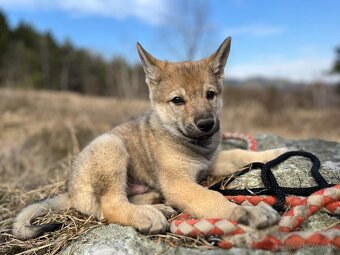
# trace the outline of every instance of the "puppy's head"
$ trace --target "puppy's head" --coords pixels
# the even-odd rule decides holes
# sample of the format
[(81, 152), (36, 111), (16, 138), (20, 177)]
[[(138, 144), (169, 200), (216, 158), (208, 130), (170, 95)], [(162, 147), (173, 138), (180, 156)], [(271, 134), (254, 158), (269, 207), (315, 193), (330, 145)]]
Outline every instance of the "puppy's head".
[(219, 113), (222, 106), (222, 94), (224, 74), (224, 68), (229, 54), (231, 42), (231, 38), (229, 36), (220, 46), (217, 51), (207, 58), (198, 61), (176, 62), (170, 62), (158, 60), (144, 50), (140, 44), (137, 44), (138, 53), (142, 61), (144, 70), (146, 74), (146, 82), (149, 88), (151, 102), (154, 109), (165, 127), (173, 134), (182, 136), (187, 139), (202, 140), (208, 139), (214, 134), (219, 131)]

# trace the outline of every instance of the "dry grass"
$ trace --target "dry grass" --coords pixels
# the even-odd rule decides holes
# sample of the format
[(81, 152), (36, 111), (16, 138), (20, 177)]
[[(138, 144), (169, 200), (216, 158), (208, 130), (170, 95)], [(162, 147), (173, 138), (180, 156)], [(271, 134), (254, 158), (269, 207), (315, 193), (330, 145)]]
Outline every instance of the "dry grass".
[(81, 234), (98, 225), (103, 224), (92, 217), (83, 215), (73, 210), (66, 211), (59, 214), (50, 213), (43, 218), (38, 218), (35, 223), (40, 224), (54, 222), (58, 222), (63, 224), (62, 228), (55, 232), (46, 234), (38, 238), (27, 241), (21, 241), (13, 237), (10, 232), (13, 217), (23, 205), (41, 198), (42, 197), (49, 197), (49, 194), (56, 194), (59, 189), (60, 191), (65, 182), (56, 182), (58, 183), (43, 186), (43, 187), (27, 192), (20, 189), (12, 189), (2, 186), (0, 190), (1, 201), (1, 205), (0, 209), (1, 213), (0, 225), (1, 229), (0, 234), (0, 254), (56, 254), (68, 242), (77, 239)]
[[(0, 187), (0, 254), (54, 254), (64, 247), (67, 242), (74, 240), (85, 231), (103, 223), (74, 211), (70, 211), (59, 214), (50, 214), (39, 221), (44, 222), (56, 221), (64, 224), (62, 229), (33, 240), (23, 242), (14, 238), (10, 231), (13, 219), (20, 209), (29, 203), (55, 195), (65, 190), (65, 181), (72, 161), (79, 151), (94, 137), (116, 125), (138, 114), (146, 111), (149, 107), (149, 103), (145, 101), (123, 101), (115, 99), (81, 96), (74, 94), (0, 89), (0, 172), (1, 176)], [(314, 110), (283, 108), (273, 113), (264, 107), (255, 102), (245, 102), (233, 106), (229, 104), (222, 114), (223, 130), (253, 133), (260, 132), (269, 132), (292, 138), (304, 138), (313, 137), (340, 141), (340, 113), (338, 108), (331, 108)], [(188, 238), (184, 239), (170, 233), (164, 240), (172, 245), (199, 246), (212, 247), (205, 240)], [(160, 236), (151, 238), (159, 240)]]
[(135, 115), (148, 109), (148, 103), (136, 101), (131, 102), (100, 98), (87, 98), (72, 94), (44, 92), (0, 90), (0, 172), (1, 176), (0, 189), (0, 254), (55, 254), (68, 242), (74, 240), (85, 231), (101, 223), (90, 217), (85, 216), (73, 211), (65, 212), (61, 214), (50, 214), (41, 221), (46, 222), (54, 221), (63, 223), (64, 227), (59, 231), (47, 234), (39, 238), (25, 242), (15, 239), (10, 232), (13, 218), (19, 210), (29, 203), (55, 195), (65, 190), (65, 182), (72, 160), (82, 147), (99, 134), (109, 129), (113, 126)]

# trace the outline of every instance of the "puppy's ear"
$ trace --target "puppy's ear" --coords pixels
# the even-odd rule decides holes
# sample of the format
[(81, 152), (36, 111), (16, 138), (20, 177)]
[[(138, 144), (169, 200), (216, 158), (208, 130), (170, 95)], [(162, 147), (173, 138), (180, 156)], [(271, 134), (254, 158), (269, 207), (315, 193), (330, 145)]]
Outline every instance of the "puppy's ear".
[(137, 45), (136, 45), (140, 59), (141, 59), (144, 71), (146, 75), (146, 82), (149, 86), (152, 82), (154, 84), (158, 82), (160, 77), (160, 72), (159, 61), (150, 54), (137, 42)]
[(229, 55), (231, 44), (231, 37), (227, 37), (219, 47), (216, 52), (211, 55), (211, 56), (207, 58), (209, 68), (213, 71), (213, 72), (219, 79), (223, 79), (224, 77), (224, 68), (226, 64)]

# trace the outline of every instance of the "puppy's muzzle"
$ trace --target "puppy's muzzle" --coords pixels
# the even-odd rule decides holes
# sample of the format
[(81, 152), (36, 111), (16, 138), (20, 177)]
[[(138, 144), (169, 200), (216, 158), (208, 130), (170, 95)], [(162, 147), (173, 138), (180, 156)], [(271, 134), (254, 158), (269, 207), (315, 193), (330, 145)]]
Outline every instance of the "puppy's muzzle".
[(196, 119), (195, 122), (196, 127), (201, 131), (206, 133), (212, 130), (215, 124), (214, 118), (211, 116), (212, 117)]

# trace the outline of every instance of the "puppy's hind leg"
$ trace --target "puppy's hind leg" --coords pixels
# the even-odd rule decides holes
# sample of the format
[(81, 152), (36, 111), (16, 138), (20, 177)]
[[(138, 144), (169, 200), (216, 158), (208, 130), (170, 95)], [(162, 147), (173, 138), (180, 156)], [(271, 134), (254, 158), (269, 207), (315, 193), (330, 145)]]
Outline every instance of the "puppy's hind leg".
[(139, 205), (147, 204), (151, 205), (154, 204), (158, 204), (162, 202), (162, 195), (158, 192), (154, 191), (150, 191), (142, 194), (136, 194), (128, 197), (129, 201), (134, 204)]
[(147, 234), (154, 234), (164, 232), (168, 229), (168, 224), (167, 220), (165, 216), (160, 209), (152, 205), (136, 205), (129, 202), (126, 196), (120, 195), (117, 196), (117, 193), (115, 189), (110, 189), (105, 195), (101, 197), (101, 204), (102, 214), (104, 218), (108, 220), (109, 223), (116, 223), (127, 226), (133, 226), (141, 232)]
[(157, 233), (165, 231), (169, 227), (166, 218), (160, 210), (150, 205), (136, 205), (129, 202), (126, 192), (127, 173), (127, 169), (129, 158), (126, 148), (120, 138), (114, 135), (109, 135), (109, 136), (99, 141), (96, 147), (97, 150), (91, 150), (90, 156), (94, 159), (90, 161), (93, 162), (93, 169), (92, 174), (95, 170), (97, 172), (92, 176), (93, 184), (93, 189), (97, 194), (100, 205), (101, 216), (106, 219), (109, 223), (115, 223), (127, 226), (132, 226), (144, 233)]
[(269, 161), (282, 154), (288, 150), (287, 148), (280, 148), (276, 149), (261, 151), (259, 152), (243, 150), (242, 149), (226, 150), (220, 151), (211, 169), (210, 174), (216, 176), (220, 176), (229, 175), (239, 170), (244, 166), (254, 162), (260, 162), (265, 163)]

